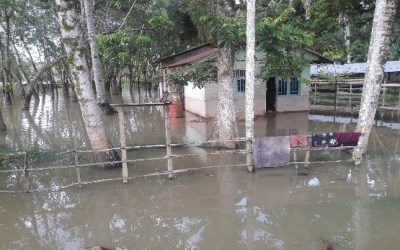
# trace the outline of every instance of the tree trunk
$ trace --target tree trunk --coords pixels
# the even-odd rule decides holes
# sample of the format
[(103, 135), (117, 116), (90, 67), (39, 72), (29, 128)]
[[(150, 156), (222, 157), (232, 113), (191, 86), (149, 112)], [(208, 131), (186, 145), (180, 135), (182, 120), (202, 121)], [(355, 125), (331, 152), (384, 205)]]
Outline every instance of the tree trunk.
[(305, 12), (305, 18), (306, 20), (310, 20), (311, 16), (311, 10), (312, 0), (303, 0), (304, 2), (303, 1)]
[(255, 73), (255, 0), (248, 0), (247, 3), (246, 33), (246, 74), (245, 97), (245, 110), (246, 126), (245, 124), (246, 132), (246, 146), (247, 154), (246, 163), (250, 172), (254, 171), (253, 153), (253, 148), (252, 141), (254, 137), (254, 95)]
[(31, 53), (29, 48), (28, 47), (28, 46), (25, 41), (23, 36), (20, 36), (20, 41), (21, 41), (26, 52), (28, 56), (29, 60), (31, 63), (35, 73), (37, 72), (37, 70), (36, 65), (34, 61)]
[(217, 111), (211, 137), (212, 140), (216, 140), (218, 141), (215, 146), (220, 147), (235, 148), (236, 142), (225, 142), (222, 140), (228, 140), (237, 137), (238, 132), (237, 131), (234, 97), (232, 85), (233, 79), (233, 71), (234, 55), (235, 49), (227, 48), (220, 46), (218, 54), (218, 98)]
[(17, 74), (18, 82), (16, 85), (18, 88), (20, 92), (20, 96), (22, 100), (25, 98), (25, 90), (23, 84), (22, 76), (19, 74)]
[(118, 84), (117, 75), (114, 75), (112, 81), (112, 90), (113, 88), (112, 93), (114, 95), (119, 95), (120, 92)]
[(67, 80), (65, 69), (62, 69), (61, 75), (61, 79), (63, 91), (63, 96), (65, 97), (69, 97), (69, 91), (68, 78)]
[(0, 131), (6, 131), (6, 127), (4, 122), (3, 119), (1, 111), (1, 108), (0, 110)]
[[(211, 139), (215, 140), (218, 142), (213, 146), (231, 148), (235, 148), (237, 142), (226, 142), (225, 140), (236, 138), (238, 134), (237, 129), (235, 107), (233, 88), (233, 70), (234, 64), (235, 48), (233, 44), (225, 46), (219, 40), (218, 51), (218, 98), (217, 111), (211, 136)], [(236, 12), (234, 2), (226, 0), (221, 2), (220, 14), (225, 16), (236, 17)]]
[(52, 96), (54, 95), (56, 88), (57, 88), (55, 79), (54, 78), (53, 73), (51, 68), (49, 68), (48, 71), (48, 75), (50, 83), (50, 89)]
[(83, 0), (85, 11), (86, 21), (88, 33), (88, 38), (90, 46), (91, 58), (92, 61), (93, 75), (96, 88), (97, 101), (103, 112), (107, 115), (111, 115), (117, 112), (111, 107), (106, 98), (105, 86), (103, 80), (102, 70), (102, 66), (99, 57), (98, 47), (97, 44), (93, 13), (93, 4), (92, 0)]
[(7, 8), (4, 9), (5, 23), (5, 28), (6, 38), (4, 52), (3, 66), (4, 92), (5, 96), (4, 97), (4, 101), (6, 105), (12, 105), (11, 96), (11, 91), (12, 87), (11, 80), (11, 74), (10, 70), (11, 66), (10, 55), (10, 20), (11, 16)]
[(28, 81), (29, 83), (27, 92), (24, 100), (24, 104), (22, 110), (29, 110), (31, 98), (32, 98), (32, 95), (34, 95), (36, 90), (34, 88), (38, 80), (39, 81), (41, 79), (41, 75), (47, 70), (49, 69), (56, 64), (59, 60), (63, 59), (66, 55), (63, 55), (59, 57), (54, 59), (54, 60), (46, 65), (40, 70), (37, 72), (36, 73), (32, 80)]
[[(110, 150), (112, 146), (110, 141), (106, 134), (106, 132), (100, 109), (96, 102), (94, 92), (89, 79), (89, 69), (85, 57), (81, 52), (85, 45), (82, 41), (82, 31), (79, 25), (80, 20), (75, 10), (75, 5), (67, 0), (55, 0), (59, 23), (60, 24), (62, 41), (65, 47), (67, 55), (67, 61), (73, 74), (74, 84), (81, 109), (87, 133), (91, 147), (95, 150), (101, 150), (96, 152), (97, 159), (103, 162), (107, 162), (120, 161), (120, 157), (115, 150)], [(120, 163), (106, 163), (97, 165), (100, 168), (108, 168), (120, 166)]]
[(19, 72), (19, 74), (17, 73), (18, 80), (18, 84), (17, 87), (19, 88), (21, 96), (21, 100), (25, 98), (25, 90), (23, 86), (23, 82), (22, 77), (28, 84), (29, 80), (27, 74), (24, 69), (22, 62), (21, 57), (15, 45), (15, 41), (13, 41), (12, 46), (13, 46), (14, 54), (16, 57), (18, 65), (16, 67), (17, 69), (15, 70)]
[(391, 43), (391, 37), (393, 30), (393, 26), (397, 4), (397, 0), (377, 0), (375, 10), (369, 50), (368, 54), (367, 69), (364, 80), (364, 84), (359, 115), (357, 126), (357, 130), (363, 134), (358, 144), (359, 147), (354, 150), (353, 155), (353, 159), (356, 165), (360, 164), (362, 158), (362, 154), (365, 153), (368, 145), (368, 141), (374, 121), (379, 97), (379, 90), (384, 78), (384, 66), (387, 60)]
[(343, 11), (340, 15), (340, 22), (342, 22), (344, 26), (344, 36), (346, 52), (346, 61), (347, 63), (351, 63), (351, 59), (350, 48), (351, 44), (350, 37), (351, 33), (350, 26), (350, 19), (349, 15), (347, 11)]

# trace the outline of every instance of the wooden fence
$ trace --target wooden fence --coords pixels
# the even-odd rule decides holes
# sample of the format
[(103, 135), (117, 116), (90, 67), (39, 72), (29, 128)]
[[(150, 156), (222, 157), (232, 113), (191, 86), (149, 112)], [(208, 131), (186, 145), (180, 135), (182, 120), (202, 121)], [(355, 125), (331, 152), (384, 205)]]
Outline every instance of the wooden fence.
[[(0, 190), (0, 193), (9, 193), (28, 192), (47, 191), (49, 192), (62, 190), (76, 186), (81, 187), (85, 185), (113, 181), (121, 181), (126, 184), (131, 180), (139, 178), (155, 176), (167, 176), (171, 178), (178, 173), (190, 172), (196, 170), (209, 169), (221, 167), (247, 167), (248, 172), (254, 172), (254, 166), (246, 163), (241, 164), (221, 165), (217, 165), (174, 170), (172, 159), (197, 156), (218, 155), (227, 155), (242, 154), (248, 157), (253, 157), (253, 152), (249, 150), (242, 150), (238, 149), (232, 150), (216, 150), (212, 152), (184, 154), (172, 154), (172, 147), (207, 147), (218, 142), (216, 141), (210, 141), (194, 143), (171, 143), (170, 132), (170, 121), (168, 111), (168, 103), (153, 103), (149, 104), (136, 104), (114, 105), (118, 108), (120, 139), (121, 145), (119, 147), (103, 150), (80, 150), (77, 138), (76, 126), (73, 126), (74, 148), (73, 150), (59, 153), (56, 155), (73, 154), (73, 160), (74, 164), (48, 167), (34, 167), (29, 164), (29, 152), (23, 152), (9, 155), (12, 156), (23, 157), (23, 164), (13, 169), (0, 170), (0, 173), (22, 173), (24, 183), (22, 189), (10, 190)], [(128, 146), (125, 137), (125, 119), (122, 107), (140, 107), (142, 106), (162, 106), (164, 111), (165, 127), (165, 144)], [(76, 173), (76, 180), (67, 185), (59, 186), (52, 188), (43, 188), (31, 189), (30, 173), (34, 172), (56, 170), (63, 169), (75, 169)], [(100, 179), (89, 181), (82, 181), (81, 172), (82, 168), (92, 167), (102, 164), (122, 164), (121, 173), (120, 177)], [(132, 163), (152, 161), (167, 160), (167, 168), (163, 171), (158, 171), (153, 173), (131, 176), (129, 176), (129, 170), (128, 163)], [(293, 155), (293, 159), (292, 164), (303, 164), (306, 166), (310, 163), (328, 163), (339, 162), (343, 160), (309, 162), (310, 152), (325, 150), (343, 150), (355, 147), (317, 148), (309, 148), (292, 149)], [(111, 150), (117, 150), (121, 152), (121, 161), (85, 163), (80, 163), (79, 156), (84, 153), (91, 153)], [(140, 159), (128, 159), (127, 151), (141, 149), (154, 149), (157, 148), (165, 148), (166, 152), (165, 156)], [(229, 140), (223, 140), (227, 142), (247, 142), (247, 138), (236, 138)], [(298, 161), (297, 152), (306, 151), (304, 161)]]

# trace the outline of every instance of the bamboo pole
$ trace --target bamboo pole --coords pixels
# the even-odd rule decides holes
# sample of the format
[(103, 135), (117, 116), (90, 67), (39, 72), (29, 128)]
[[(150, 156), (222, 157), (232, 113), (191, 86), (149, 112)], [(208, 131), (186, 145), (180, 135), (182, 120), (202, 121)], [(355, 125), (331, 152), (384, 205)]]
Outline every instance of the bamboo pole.
[(117, 108), (119, 120), (120, 140), (121, 146), (122, 174), (123, 183), (127, 184), (129, 179), (128, 173), (127, 158), (126, 142), (125, 127), (125, 123), (124, 110), (120, 107), (118, 106)]
[(81, 179), (79, 163), (79, 153), (78, 148), (79, 146), (77, 132), (77, 125), (75, 121), (73, 124), (73, 133), (74, 141), (73, 139), (74, 147), (74, 160), (77, 177), (78, 185), (81, 189), (82, 186), (81, 183)]
[(305, 161), (304, 159), (305, 163), (305, 167), (307, 167), (309, 163), (310, 149), (312, 148), (310, 148), (306, 151), (305, 156)]
[(111, 106), (116, 107), (143, 107), (148, 106), (146, 107), (155, 106), (167, 106), (171, 103), (169, 102), (163, 102), (161, 103), (133, 103), (117, 104), (110, 104)]
[(29, 192), (30, 186), (29, 172), (28, 167), (28, 152), (25, 152), (24, 159), (24, 171), (25, 187), (25, 191), (28, 192)]
[(165, 127), (166, 147), (167, 167), (168, 171), (172, 174), (169, 174), (169, 178), (172, 179), (174, 176), (172, 172), (173, 170), (173, 164), (171, 156), (172, 154), (171, 142), (170, 133), (170, 122), (169, 111), (169, 107), (170, 106), (166, 105), (164, 107), (163, 105), (164, 117)]

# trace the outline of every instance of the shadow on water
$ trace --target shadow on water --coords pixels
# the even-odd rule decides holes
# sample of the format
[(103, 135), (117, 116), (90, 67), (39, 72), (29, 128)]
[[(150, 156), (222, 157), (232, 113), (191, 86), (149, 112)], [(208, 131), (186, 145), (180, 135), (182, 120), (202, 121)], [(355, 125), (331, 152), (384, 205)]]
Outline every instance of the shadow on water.
[[(135, 179), (128, 184), (113, 182), (89, 185), (82, 188), (71, 188), (64, 191), (23, 194), (1, 194), (0, 213), (0, 249), (81, 249), (96, 244), (112, 249), (317, 249), (383, 249), (397, 249), (400, 214), (400, 159), (397, 122), (378, 121), (371, 138), (367, 156), (361, 167), (355, 167), (348, 163), (312, 164), (307, 169), (301, 166), (259, 170), (252, 174), (247, 173), (245, 168), (223, 168), (202, 170), (177, 175), (172, 181), (165, 177), (151, 177)], [(82, 120), (76, 104), (67, 101), (60, 95), (56, 106), (48, 96), (32, 108), (29, 113), (22, 113), (18, 105), (4, 109), (3, 113), (7, 127), (12, 128), (1, 136), (1, 145), (15, 151), (28, 150), (33, 154), (31, 166), (36, 167), (73, 163), (73, 155), (57, 154), (72, 148), (74, 138), (78, 140), (82, 148), (87, 148), (87, 139), (82, 131)], [(267, 136), (316, 133), (343, 130), (352, 131), (355, 126), (355, 120), (345, 116), (332, 117), (328, 115), (311, 113), (272, 113), (255, 120), (255, 136)], [(126, 135), (129, 145), (161, 144), (165, 142), (163, 111), (158, 107), (125, 108)], [(204, 120), (186, 112), (186, 117), (171, 120), (172, 143), (205, 141), (211, 130), (213, 120)], [(174, 169), (180, 169), (221, 164), (242, 164), (245, 160), (244, 156), (238, 155), (233, 157), (201, 156), (173, 160)], [(76, 171), (72, 170), (52, 171), (34, 175), (31, 182), (34, 187), (50, 186), (55, 187), (75, 181)], [(166, 160), (158, 160), (151, 162), (129, 164), (131, 176), (166, 170)], [(111, 177), (120, 175), (120, 170), (102, 171), (90, 167), (82, 169), (82, 179), (89, 180)], [(114, 146), (119, 144), (117, 116), (106, 116), (105, 121)], [(129, 151), (129, 159), (165, 156), (165, 149)], [(316, 159), (334, 159), (350, 157), (348, 153), (321, 152), (312, 156)], [(23, 176), (0, 174), (0, 189), (7, 188)], [(211, 149), (195, 147), (173, 149), (173, 153), (204, 153)], [(147, 99), (127, 93), (120, 100), (114, 97), (113, 102), (128, 102)], [(74, 137), (72, 131), (72, 122), (78, 123), (78, 135)], [(81, 154), (81, 161), (90, 162), (92, 157), (88, 154)], [(238, 127), (240, 135), (244, 136), (244, 122), (239, 122)]]

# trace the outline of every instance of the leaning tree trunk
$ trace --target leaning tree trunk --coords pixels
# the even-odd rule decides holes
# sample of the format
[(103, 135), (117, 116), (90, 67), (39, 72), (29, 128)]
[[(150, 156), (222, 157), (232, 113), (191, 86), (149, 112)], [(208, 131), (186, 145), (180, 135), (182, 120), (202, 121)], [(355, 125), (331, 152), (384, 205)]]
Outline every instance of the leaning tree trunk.
[(40, 80), (43, 73), (47, 70), (54, 66), (60, 60), (61, 60), (67, 56), (65, 55), (61, 55), (46, 65), (36, 73), (33, 79), (29, 80), (28, 83), (29, 83), (27, 91), (24, 99), (24, 103), (22, 109), (23, 110), (29, 110), (30, 104), (31, 99), (35, 91), (36, 91), (35, 88), (36, 83)]
[(365, 153), (368, 145), (368, 141), (374, 121), (379, 98), (379, 90), (384, 78), (384, 66), (387, 60), (391, 43), (391, 38), (396, 10), (397, 4), (397, 0), (377, 0), (376, 3), (369, 49), (367, 65), (367, 70), (365, 76), (360, 109), (357, 126), (357, 130), (365, 135), (361, 137), (361, 138), (358, 144), (359, 147), (354, 150), (353, 157), (356, 165), (360, 164), (362, 158), (362, 154)]
[(18, 84), (15, 85), (19, 88), (21, 96), (21, 100), (25, 98), (25, 90), (23, 86), (23, 82), (22, 78), (23, 78), (27, 81), (29, 80), (27, 74), (24, 69), (20, 55), (15, 45), (15, 40), (14, 42), (13, 40), (12, 45), (14, 51), (13, 52), (15, 56), (17, 61), (17, 65), (15, 66), (16, 70), (16, 75), (18, 79)]
[(3, 120), (2, 113), (1, 112), (1, 108), (0, 110), (0, 131), (6, 131), (6, 126)]
[[(97, 150), (96, 157), (103, 162), (110, 162), (119, 161), (120, 157), (115, 150), (110, 150), (112, 146), (110, 141), (106, 134), (104, 123), (102, 119), (100, 107), (97, 104), (95, 97), (94, 91), (89, 80), (89, 69), (84, 55), (82, 52), (85, 46), (82, 40), (82, 31), (80, 28), (80, 19), (76, 12), (74, 1), (64, 0), (55, 0), (59, 23), (60, 24), (62, 41), (65, 47), (65, 50), (67, 54), (67, 61), (70, 67), (73, 77), (75, 87), (81, 109), (86, 130), (91, 146), (94, 150)], [(112, 163), (108, 163), (106, 164), (100, 164), (98, 168), (107, 168), (120, 166), (120, 164)]]
[(222, 147), (230, 148), (234, 148), (236, 144), (235, 142), (225, 142), (222, 140), (228, 140), (237, 137), (237, 129), (235, 109), (234, 96), (232, 85), (233, 77), (234, 49), (224, 47), (220, 46), (218, 54), (218, 98), (217, 111), (211, 137), (212, 140), (218, 141), (215, 146)]
[(88, 33), (88, 40), (89, 40), (91, 56), (93, 72), (94, 80), (96, 88), (97, 100), (98, 103), (105, 115), (111, 115), (117, 112), (111, 107), (106, 98), (105, 86), (104, 85), (102, 71), (102, 66), (99, 57), (98, 47), (97, 45), (95, 27), (94, 23), (93, 10), (93, 4), (92, 0), (83, 0), (85, 11), (86, 20)]

